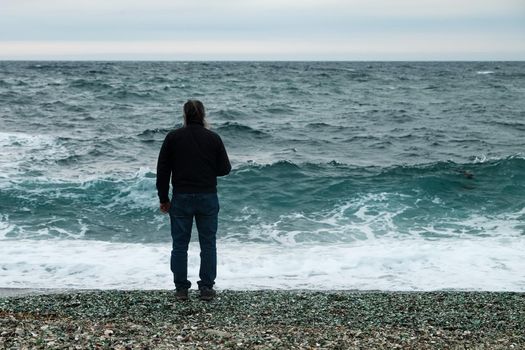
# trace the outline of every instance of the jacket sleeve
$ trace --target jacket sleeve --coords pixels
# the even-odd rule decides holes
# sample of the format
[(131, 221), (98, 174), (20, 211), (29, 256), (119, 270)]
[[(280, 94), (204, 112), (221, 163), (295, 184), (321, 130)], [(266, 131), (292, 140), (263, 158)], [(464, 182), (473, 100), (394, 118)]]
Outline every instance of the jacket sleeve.
[(159, 155), (157, 165), (156, 186), (160, 203), (165, 203), (170, 201), (169, 194), (169, 186), (171, 175), (171, 168), (169, 150), (170, 150), (169, 143), (169, 134), (165, 139), (162, 145)]
[(224, 176), (230, 173), (231, 169), (231, 165), (224, 145), (220, 137), (218, 137), (219, 144), (218, 148), (217, 159), (217, 171), (216, 176)]

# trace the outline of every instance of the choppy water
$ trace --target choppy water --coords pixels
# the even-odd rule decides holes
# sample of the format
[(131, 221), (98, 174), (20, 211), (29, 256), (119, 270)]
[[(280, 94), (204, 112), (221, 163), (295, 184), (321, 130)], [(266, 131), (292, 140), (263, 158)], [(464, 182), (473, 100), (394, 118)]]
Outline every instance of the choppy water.
[[(154, 172), (158, 150), (167, 131), (181, 123), (181, 106), (187, 98), (200, 98), (207, 106), (210, 124), (223, 138), (234, 167), (231, 175), (218, 181), (221, 202), (218, 288), (285, 288), (419, 290), (446, 289), (525, 290), (525, 62), (464, 63), (248, 62), (0, 62), (0, 287), (172, 288), (169, 267), (170, 236), (167, 217), (158, 213)], [(190, 249), (190, 273), (195, 281), (198, 268), (198, 246), (195, 240)]]

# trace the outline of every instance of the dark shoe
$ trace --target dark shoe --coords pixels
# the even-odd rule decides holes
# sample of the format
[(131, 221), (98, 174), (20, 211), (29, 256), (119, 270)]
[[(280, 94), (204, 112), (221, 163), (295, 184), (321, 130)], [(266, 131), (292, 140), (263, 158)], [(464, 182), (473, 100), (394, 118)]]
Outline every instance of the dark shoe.
[(204, 286), (200, 288), (200, 299), (206, 301), (211, 301), (216, 295), (216, 291), (212, 288)]
[(188, 300), (188, 289), (176, 289), (176, 291), (175, 295), (177, 300), (182, 301)]

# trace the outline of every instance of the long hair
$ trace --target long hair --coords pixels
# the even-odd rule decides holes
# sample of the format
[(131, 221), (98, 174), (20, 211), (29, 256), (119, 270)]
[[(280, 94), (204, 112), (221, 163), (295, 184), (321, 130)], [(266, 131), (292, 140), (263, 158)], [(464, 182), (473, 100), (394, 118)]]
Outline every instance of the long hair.
[(184, 105), (183, 109), (184, 115), (184, 125), (186, 126), (192, 122), (195, 122), (201, 124), (208, 129), (209, 126), (206, 120), (206, 115), (204, 106), (202, 102), (198, 100), (188, 100)]

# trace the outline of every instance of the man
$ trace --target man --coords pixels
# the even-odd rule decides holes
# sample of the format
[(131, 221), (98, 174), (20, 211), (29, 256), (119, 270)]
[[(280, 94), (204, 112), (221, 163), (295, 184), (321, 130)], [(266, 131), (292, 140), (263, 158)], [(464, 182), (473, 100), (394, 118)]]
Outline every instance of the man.
[[(205, 111), (203, 104), (197, 100), (189, 100), (184, 105), (184, 127), (169, 132), (164, 141), (160, 151), (157, 166), (157, 180), (156, 185), (160, 202), (160, 210), (164, 213), (169, 213), (170, 217), (173, 245), (171, 255), (171, 269), (173, 273), (177, 300), (188, 300), (188, 290), (191, 286), (191, 282), (187, 278), (187, 253), (194, 217), (198, 231), (200, 247), (200, 265), (198, 286), (201, 300), (212, 300), (216, 294), (213, 288), (216, 276), (216, 235), (218, 224), (219, 205), (216, 188), (217, 182), (216, 177), (227, 175), (231, 169), (231, 164), (221, 138), (215, 133), (206, 128)], [(169, 194), (170, 176), (173, 189), (173, 195), (170, 203)]]

